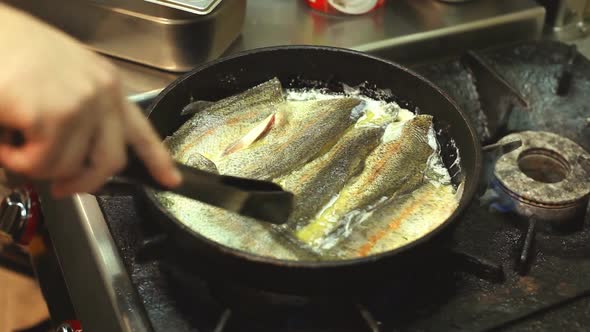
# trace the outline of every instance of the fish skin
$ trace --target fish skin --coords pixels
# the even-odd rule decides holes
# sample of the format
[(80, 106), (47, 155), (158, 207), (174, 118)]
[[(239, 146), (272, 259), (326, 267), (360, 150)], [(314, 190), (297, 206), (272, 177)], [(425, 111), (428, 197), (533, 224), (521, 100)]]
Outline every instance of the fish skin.
[(335, 202), (310, 223), (296, 232), (295, 235), (299, 240), (313, 248), (318, 248), (325, 236), (338, 228), (346, 217), (357, 211), (377, 202), (381, 198), (387, 196), (394, 196), (414, 188), (422, 182), (429, 158), (434, 151), (428, 142), (428, 133), (432, 125), (432, 115), (417, 115), (405, 123), (398, 138), (381, 144), (367, 157), (362, 173), (343, 188)]
[(283, 88), (281, 83), (276, 77), (251, 88), (241, 93), (237, 94), (221, 99), (205, 109), (209, 112), (218, 114), (224, 116), (229, 116), (242, 109), (257, 105), (284, 101), (285, 97), (283, 93)]
[(267, 117), (275, 111), (277, 105), (285, 102), (285, 98), (280, 81), (275, 78), (238, 94), (225, 98), (197, 113), (187, 121), (172, 135), (167, 137), (164, 141), (165, 146), (169, 149), (174, 159), (185, 164), (191, 156), (198, 153), (215, 162), (221, 153), (231, 144), (251, 130), (253, 125)]
[(340, 135), (353, 124), (354, 120), (351, 116), (352, 110), (362, 104), (361, 100), (353, 98), (337, 98), (333, 99), (306, 101), (292, 101), (281, 104), (281, 109), (277, 112), (282, 113), (281, 124), (273, 127), (265, 136), (246, 149), (235, 152), (220, 159), (217, 163), (218, 167), (223, 174), (264, 180), (271, 180), (303, 165), (318, 155), (327, 145), (334, 144)]
[(354, 228), (350, 235), (325, 253), (325, 258), (344, 259), (363, 257), (392, 250), (414, 241), (429, 233), (447, 219), (454, 211), (458, 205), (458, 201), (455, 195), (455, 190), (452, 185), (436, 185), (426, 182), (418, 188), (410, 193), (389, 201), (379, 207), (365, 220)]
[(156, 194), (164, 206), (186, 226), (195, 232), (217, 243), (256, 255), (286, 260), (304, 260), (309, 261), (318, 260), (317, 255), (298, 246), (294, 243), (278, 234), (268, 225), (251, 218), (245, 217), (232, 212), (168, 192), (160, 192)]
[(332, 197), (342, 189), (348, 180), (362, 169), (366, 157), (379, 143), (384, 127), (356, 127), (348, 130), (329, 151), (297, 170), (281, 178), (274, 180), (286, 190), (291, 192), (295, 195), (294, 208), (292, 213), (284, 228), (292, 229), (298, 225), (309, 220), (325, 205), (329, 202)]
[(219, 172), (216, 166), (213, 162), (202, 155), (198, 153), (194, 153), (194, 154), (190, 156), (187, 160), (186, 165), (192, 167), (213, 173), (219, 174)]

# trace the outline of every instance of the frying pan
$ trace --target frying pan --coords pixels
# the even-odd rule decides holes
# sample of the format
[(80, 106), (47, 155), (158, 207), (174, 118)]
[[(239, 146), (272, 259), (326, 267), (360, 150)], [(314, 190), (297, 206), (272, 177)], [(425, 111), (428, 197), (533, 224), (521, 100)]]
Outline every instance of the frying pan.
[[(268, 290), (301, 294), (331, 293), (390, 280), (435, 260), (437, 252), (447, 243), (460, 215), (471, 200), (479, 183), (481, 167), (481, 151), (478, 138), (467, 117), (447, 95), (427, 80), (406, 68), (394, 63), (354, 51), (336, 48), (308, 46), (283, 46), (253, 50), (230, 56), (205, 64), (179, 78), (162, 91), (148, 110), (148, 118), (162, 137), (170, 135), (188, 118), (180, 115), (181, 110), (193, 99), (214, 101), (243, 91), (277, 76), (285, 88), (324, 87), (334, 91), (342, 91), (342, 82), (352, 87), (364, 83), (366, 95), (375, 94), (375, 88), (391, 90), (394, 95), (391, 99), (410, 110), (433, 115), (435, 128), (441, 147), (443, 161), (450, 171), (454, 185), (461, 186), (463, 191), (457, 210), (439, 226), (421, 238), (394, 250), (366, 257), (339, 261), (314, 262), (310, 261), (289, 261), (259, 256), (227, 247), (208, 239), (194, 231), (160, 204), (151, 190), (141, 191), (150, 220), (155, 220), (168, 235), (178, 255), (183, 257), (187, 266), (199, 260), (206, 261), (195, 265), (205, 266), (208, 275), (218, 278), (225, 278)], [(461, 157), (459, 163), (454, 164), (457, 154)]]

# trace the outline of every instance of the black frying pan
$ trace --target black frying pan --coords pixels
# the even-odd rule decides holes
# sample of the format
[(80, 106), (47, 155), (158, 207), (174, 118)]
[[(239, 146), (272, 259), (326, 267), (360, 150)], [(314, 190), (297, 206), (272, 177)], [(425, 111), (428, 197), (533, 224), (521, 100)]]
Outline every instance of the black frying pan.
[[(463, 183), (463, 194), (457, 209), (443, 224), (422, 238), (397, 249), (368, 257), (351, 260), (322, 262), (286, 261), (258, 256), (226, 247), (210, 240), (193, 231), (162, 207), (151, 191), (146, 190), (142, 192), (148, 204), (151, 219), (157, 220), (186, 259), (193, 260), (203, 258), (208, 261), (206, 268), (208, 272), (257, 286), (277, 291), (304, 293), (349, 290), (354, 286), (370, 284), (378, 280), (391, 280), (400, 272), (406, 272), (432, 261), (456, 223), (460, 214), (471, 201), (479, 181), (481, 165), (481, 152), (476, 133), (465, 114), (443, 92), (428, 81), (411, 71), (397, 64), (353, 51), (334, 48), (302, 46), (289, 46), (253, 50), (208, 63), (177, 79), (160, 94), (148, 111), (148, 117), (162, 137), (172, 134), (187, 119), (179, 113), (193, 98), (214, 101), (243, 91), (277, 76), (285, 88), (324, 87), (337, 91), (342, 90), (341, 83), (355, 86), (364, 82), (381, 89), (390, 89), (395, 95), (394, 101), (410, 109), (433, 115), (435, 124), (442, 147), (443, 161), (449, 168), (455, 160), (458, 150), (461, 158), (459, 164), (450, 169), (455, 186)], [(369, 87), (365, 93), (370, 96), (372, 91)], [(187, 261), (186, 265), (192, 265), (193, 261)]]

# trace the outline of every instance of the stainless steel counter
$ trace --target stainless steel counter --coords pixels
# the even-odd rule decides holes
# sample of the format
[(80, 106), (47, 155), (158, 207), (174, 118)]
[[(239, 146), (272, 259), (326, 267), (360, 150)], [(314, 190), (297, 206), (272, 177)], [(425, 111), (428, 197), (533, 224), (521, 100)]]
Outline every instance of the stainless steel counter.
[[(386, 58), (409, 65), (460, 53), (466, 49), (480, 49), (495, 45), (541, 37), (545, 10), (532, 0), (481, 0), (460, 4), (452, 4), (431, 0), (402, 0), (388, 1), (386, 6), (368, 15), (353, 17), (328, 16), (310, 9), (302, 0), (252, 0), (248, 2), (243, 34), (226, 52), (225, 55), (254, 48), (290, 44), (323, 45), (350, 48)], [(125, 91), (130, 94), (161, 88), (175, 79), (178, 75), (115, 59), (124, 79)]]
[(590, 58), (590, 36), (586, 36), (586, 37), (576, 40), (572, 41), (571, 43), (576, 45), (578, 48), (579, 52), (585, 56), (586, 58)]

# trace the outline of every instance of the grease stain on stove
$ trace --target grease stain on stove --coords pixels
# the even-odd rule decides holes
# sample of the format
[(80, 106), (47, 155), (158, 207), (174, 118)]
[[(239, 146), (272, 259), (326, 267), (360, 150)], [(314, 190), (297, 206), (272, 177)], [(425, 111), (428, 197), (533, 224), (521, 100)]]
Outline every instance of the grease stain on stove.
[(520, 277), (518, 281), (518, 284), (521, 289), (522, 290), (531, 295), (537, 294), (539, 290), (540, 287), (537, 281), (534, 277), (528, 276), (523, 276), (525, 277)]
[(561, 296), (566, 297), (575, 295), (575, 288), (570, 285), (569, 283), (562, 281), (557, 284), (556, 289), (557, 294)]
[(502, 299), (498, 297), (493, 294), (484, 294), (486, 293), (479, 295), (478, 298), (477, 297), (479, 303), (485, 305), (490, 305), (499, 303)]

